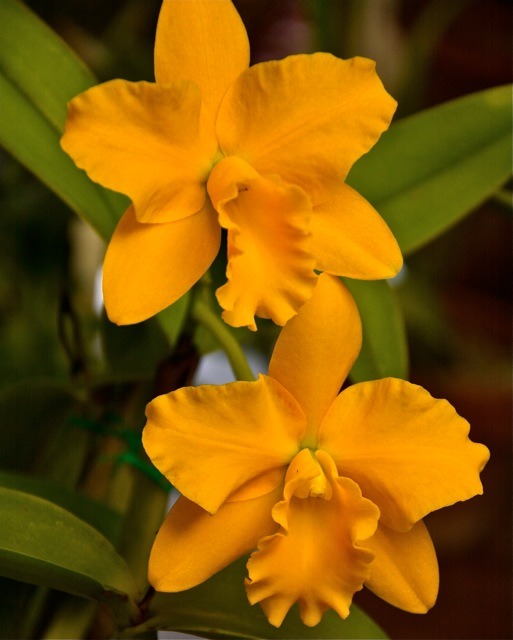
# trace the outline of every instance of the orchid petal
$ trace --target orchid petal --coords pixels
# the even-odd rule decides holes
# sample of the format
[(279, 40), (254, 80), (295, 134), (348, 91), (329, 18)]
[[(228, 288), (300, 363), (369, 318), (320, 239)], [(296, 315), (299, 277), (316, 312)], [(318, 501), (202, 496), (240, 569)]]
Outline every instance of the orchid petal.
[(370, 60), (359, 58), (341, 60), (327, 53), (291, 56), (283, 60), (267, 62), (255, 65), (242, 73), (229, 88), (222, 102), (217, 122), (218, 139), (225, 155), (237, 155), (242, 157), (262, 175), (278, 173), (285, 182), (299, 186), (308, 194), (314, 205), (322, 203), (326, 189), (337, 185), (344, 180), (354, 162), (372, 147), (383, 131), (387, 129), (397, 104), (385, 91), (375, 71), (375, 64)]
[(158, 85), (145, 82), (134, 83), (121, 80), (114, 80), (92, 88), (73, 99), (68, 106), (68, 116), (61, 145), (80, 168), (85, 169), (91, 179), (109, 188), (127, 195), (132, 199), (138, 222), (171, 222), (196, 213), (204, 206), (206, 196), (204, 184), (211, 168), (217, 145), (215, 138), (206, 134), (202, 124), (200, 91), (193, 82), (176, 82), (171, 85)]
[(245, 500), (265, 494), (276, 487), (283, 478), (286, 466), (295, 454), (305, 427), (304, 415), (292, 396), (277, 382), (266, 376), (260, 376), (257, 382), (238, 382), (220, 386), (208, 385), (184, 388), (156, 398), (147, 407), (147, 423), (143, 433), (143, 445), (155, 465), (181, 493), (210, 513), (215, 513), (223, 503), (230, 499)]
[(315, 446), (317, 431), (322, 419), (339, 392), (345, 379), (358, 355), (362, 343), (361, 323), (356, 305), (349, 291), (338, 279), (328, 275), (320, 275), (312, 299), (301, 308), (297, 315), (289, 321), (281, 332), (276, 343), (269, 367), (269, 375), (280, 382), (297, 400), (308, 418), (308, 433), (306, 437), (311, 444)]
[[(248, 562), (249, 578), (246, 584), (248, 598), (252, 604), (259, 602), (271, 625), (280, 626), (291, 605), (299, 601), (301, 618), (306, 625), (315, 626), (327, 609), (332, 607), (343, 619), (348, 616), (353, 594), (362, 588), (362, 584), (369, 576), (369, 564), (373, 557), (372, 553), (360, 546), (361, 542), (371, 536), (375, 530), (379, 512), (371, 502), (363, 498), (356, 484), (349, 479), (338, 477), (333, 463), (323, 451), (317, 454), (322, 469), (316, 477), (310, 450), (303, 450), (292, 463), (288, 472), (283, 501), (277, 504), (273, 512), (274, 519), (282, 525), (278, 533), (262, 539)], [(302, 497), (310, 490), (314, 496), (322, 478), (328, 490), (324, 497)]]
[(438, 593), (439, 577), (437, 558), (429, 533), (423, 522), (419, 521), (408, 532), (397, 532), (380, 523), (374, 536), (366, 542), (366, 546), (374, 553), (375, 557), (372, 563), (370, 577), (364, 585), (388, 603), (411, 613), (426, 613), (434, 604)]
[(255, 548), (259, 538), (272, 532), (277, 526), (272, 519), (271, 514), (272, 507), (279, 499), (282, 489), (279, 487), (273, 491), (251, 500), (226, 504), (213, 516), (186, 498), (180, 497), (168, 514), (158, 533), (151, 551), (149, 563), (149, 580), (153, 587), (160, 591), (174, 592), (191, 588), (201, 583), (239, 557)]
[(177, 300), (196, 283), (209, 267), (218, 252), (220, 243), (220, 232), (215, 213), (207, 201), (202, 211), (187, 218), (166, 224), (143, 224), (137, 221), (133, 207), (129, 207), (118, 224), (107, 250), (103, 270), (103, 290), (106, 309), (110, 320), (118, 324), (128, 324), (142, 321), (152, 316)]
[(326, 202), (315, 208), (311, 221), (312, 237), (312, 251), (317, 261), (317, 269), (337, 275), (360, 279), (378, 279), (394, 277), (399, 271), (403, 262), (400, 249), (391, 231), (375, 209), (360, 195), (346, 184), (342, 183), (328, 193)]
[(373, 501), (380, 509), (382, 522), (396, 531), (406, 531), (429, 512), (482, 493), (482, 487), (479, 476), (489, 456), (488, 448), (468, 440), (469, 425), (447, 401), (435, 399), (423, 388), (399, 379), (389, 378), (381, 380), (361, 383), (345, 389), (332, 405), (319, 429), (319, 446), (333, 457), (340, 474), (353, 479), (360, 487), (364, 496)]
[(155, 48), (155, 75), (158, 83), (171, 83), (180, 80), (193, 80), (199, 87), (212, 129), (222, 99), (228, 87), (249, 64), (249, 44), (245, 28), (231, 0), (165, 0), (162, 4), (157, 29)]

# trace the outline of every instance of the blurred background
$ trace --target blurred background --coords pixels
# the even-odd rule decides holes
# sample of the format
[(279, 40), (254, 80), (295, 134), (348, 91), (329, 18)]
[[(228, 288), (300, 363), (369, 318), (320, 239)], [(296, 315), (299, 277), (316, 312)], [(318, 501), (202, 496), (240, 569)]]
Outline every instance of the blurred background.
[[(397, 611), (364, 590), (354, 599), (394, 638), (512, 638), (512, 509), (511, 454), (512, 413), (511, 390), (512, 335), (512, 202), (506, 189), (445, 234), (407, 259), (405, 273), (397, 289), (405, 314), (410, 345), (411, 381), (426, 387), (436, 397), (446, 397), (472, 425), (472, 439), (487, 444), (493, 455), (482, 476), (485, 495), (430, 516), (426, 521), (435, 541), (441, 568), (441, 588), (437, 606), (423, 617)], [(512, 81), (512, 5), (507, 0), (234, 0), (248, 31), (252, 49), (252, 63), (320, 49), (345, 58), (358, 55), (373, 58), (387, 89), (399, 102), (398, 118), (465, 94)], [(94, 329), (99, 302), (94, 293), (104, 249), (102, 243), (52, 194), (8, 155), (0, 151), (0, 350), (0, 388), (38, 376), (66, 379), (84, 367), (84, 360), (95, 357)], [(31, 0), (27, 3), (84, 59), (101, 81), (120, 76), (129, 80), (153, 79), (152, 47), (160, 0)]]

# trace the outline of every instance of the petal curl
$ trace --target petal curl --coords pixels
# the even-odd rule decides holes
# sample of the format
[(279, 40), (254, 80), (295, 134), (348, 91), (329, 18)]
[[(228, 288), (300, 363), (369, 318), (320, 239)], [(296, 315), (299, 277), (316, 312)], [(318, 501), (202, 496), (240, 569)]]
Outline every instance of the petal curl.
[(156, 590), (174, 592), (191, 588), (201, 583), (239, 557), (255, 548), (259, 538), (269, 534), (278, 527), (271, 517), (272, 506), (280, 499), (281, 486), (271, 492), (251, 500), (226, 504), (213, 516), (186, 498), (180, 497), (168, 514), (158, 533), (151, 551), (149, 563), (149, 581)]
[(65, 132), (61, 141), (62, 148), (69, 154), (80, 168), (85, 169), (91, 179), (111, 189), (128, 195), (133, 202), (137, 218), (141, 222), (170, 222), (196, 213), (203, 207), (206, 195), (204, 186), (217, 148), (216, 139), (204, 132), (201, 120), (201, 99), (199, 88), (193, 82), (177, 82), (167, 86), (141, 82), (134, 83), (121, 80), (114, 80), (90, 89), (69, 102)]
[(325, 52), (307, 55), (295, 55), (281, 60), (258, 64), (243, 72), (228, 90), (220, 108), (217, 124), (219, 142), (226, 155), (238, 155), (244, 158), (262, 175), (277, 173), (286, 182), (301, 187), (316, 205), (322, 203), (326, 187), (331, 188), (344, 180), (353, 163), (373, 146), (383, 131), (387, 129), (397, 104), (386, 92), (375, 71), (375, 62), (362, 58), (341, 60)]
[(283, 183), (277, 176), (262, 177), (251, 167), (240, 158), (230, 157), (222, 160), (215, 166), (208, 180), (208, 192), (214, 206), (218, 212), (220, 225), (228, 230), (228, 251), (227, 284), (217, 290), (217, 298), (224, 310), (223, 319), (233, 326), (248, 326), (252, 331), (256, 329), (254, 317), (271, 318), (276, 324), (284, 325), (312, 295), (317, 277), (314, 271), (315, 261), (310, 252), (310, 241), (309, 222), (311, 214), (311, 204), (306, 195), (297, 187)]
[(400, 249), (392, 233), (385, 222), (374, 208), (359, 194), (345, 183), (341, 183), (328, 194), (325, 202), (315, 208), (311, 221), (312, 237), (312, 251), (317, 261), (317, 269), (341, 276), (359, 279), (378, 279), (395, 277), (401, 268), (403, 261)]
[(170, 83), (179, 80), (191, 80), (197, 83), (201, 90), (202, 97), (212, 128), (221, 100), (229, 86), (242, 71), (249, 66), (249, 44), (245, 28), (231, 0), (165, 0), (162, 4), (157, 27), (155, 47), (155, 76), (158, 83)]
[(308, 423), (308, 431), (305, 436), (308, 446), (315, 448), (318, 428), (326, 412), (337, 396), (361, 348), (362, 336), (361, 323), (356, 305), (349, 291), (337, 278), (324, 274), (319, 277), (313, 296), (286, 325), (278, 337), (269, 366), (269, 375), (277, 380), (294, 396), (305, 412)]
[(265, 494), (276, 487), (283, 479), (286, 467), (297, 451), (298, 445), (305, 428), (304, 415), (292, 396), (275, 381), (266, 376), (260, 376), (256, 382), (238, 382), (220, 386), (208, 385), (184, 388), (156, 398), (146, 406), (147, 423), (143, 433), (143, 445), (155, 465), (182, 494), (211, 513), (215, 513), (224, 502), (230, 499), (245, 500)]
[(174, 302), (193, 286), (210, 266), (218, 252), (220, 243), (220, 228), (217, 222), (217, 217), (208, 201), (200, 212), (182, 220), (164, 224), (143, 224), (137, 221), (133, 207), (129, 207), (119, 222), (108, 247), (103, 266), (103, 292), (107, 314), (111, 321), (121, 325), (139, 322), (152, 316)]
[(411, 613), (425, 613), (434, 605), (438, 593), (439, 579), (438, 564), (435, 551), (428, 531), (423, 522), (419, 521), (408, 532), (397, 532), (380, 523), (376, 532), (365, 544), (376, 555), (371, 566), (371, 575), (364, 585), (378, 596), (390, 604)]
[(399, 379), (388, 378), (381, 380), (357, 384), (344, 390), (330, 408), (319, 430), (319, 446), (333, 457), (340, 474), (352, 478), (360, 487), (364, 496), (373, 501), (380, 509), (382, 522), (396, 531), (406, 531), (429, 512), (482, 493), (479, 475), (489, 457), (488, 448), (468, 440), (469, 425), (447, 401), (435, 399), (423, 388)]
[[(333, 463), (326, 454), (318, 452), (318, 458), (330, 489), (329, 500), (322, 497), (300, 497), (312, 484), (310, 464), (304, 470), (302, 460), (293, 462), (288, 472), (283, 501), (277, 504), (273, 511), (273, 518), (282, 525), (279, 532), (260, 541), (256, 552), (251, 555), (248, 565), (250, 579), (245, 582), (250, 603), (260, 603), (270, 623), (279, 627), (292, 604), (299, 600), (301, 618), (306, 625), (315, 626), (327, 609), (332, 608), (343, 618), (347, 617), (353, 594), (360, 589), (369, 575), (369, 564), (373, 557), (372, 553), (360, 546), (360, 542), (372, 535), (376, 528), (379, 512), (371, 502), (363, 498), (356, 484), (349, 479), (338, 477)], [(303, 450), (297, 457), (311, 457), (309, 450)]]

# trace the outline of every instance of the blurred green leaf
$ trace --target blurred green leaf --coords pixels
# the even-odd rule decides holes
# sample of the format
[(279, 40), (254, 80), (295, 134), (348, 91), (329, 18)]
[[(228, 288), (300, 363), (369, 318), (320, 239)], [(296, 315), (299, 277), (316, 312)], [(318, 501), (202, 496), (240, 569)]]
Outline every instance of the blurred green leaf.
[(511, 140), (512, 118), (511, 86), (507, 85), (473, 94), (424, 111), (393, 124), (371, 151), (359, 161), (351, 171), (348, 182), (373, 204), (389, 225), (406, 255), (440, 234), (492, 195), (511, 176)]
[(137, 324), (118, 326), (110, 322), (105, 314), (102, 315), (100, 329), (107, 368), (106, 372), (98, 377), (98, 382), (119, 382), (151, 378), (155, 375), (155, 370), (158, 364), (169, 355), (176, 346), (187, 318), (190, 304), (190, 291), (155, 317)]
[(167, 511), (169, 491), (164, 490), (148, 476), (143, 474), (138, 474), (134, 484), (129, 506), (124, 516), (122, 534), (117, 549), (129, 565), (137, 585), (142, 592), (146, 592), (149, 586), (148, 581), (148, 563), (155, 536)]
[(419, 8), (417, 16), (405, 34), (405, 40), (406, 50), (402, 57), (402, 65), (401, 80), (398, 90), (394, 92), (394, 96), (398, 101), (398, 113), (409, 115), (420, 110), (425, 103), (426, 91), (430, 87), (429, 74), (434, 63), (437, 51), (444, 36), (455, 21), (470, 6), (477, 0), (453, 0), (449, 3), (445, 0), (429, 0)]
[(0, 143), (14, 156), (69, 205), (72, 209), (93, 226), (104, 239), (109, 238), (119, 217), (128, 202), (124, 197), (106, 190), (90, 181), (84, 172), (78, 169), (67, 155), (60, 149), (59, 142), (66, 115), (66, 104), (71, 98), (95, 84), (96, 80), (65, 43), (19, 0), (1, 0), (0, 5), (0, 23), (2, 27), (0, 38), (0, 93), (2, 97), (2, 108), (0, 112)]
[(408, 355), (405, 328), (401, 309), (394, 292), (386, 281), (365, 281), (344, 279), (345, 283), (351, 292), (357, 303), (362, 322), (363, 334), (363, 342), (360, 354), (351, 371), (350, 375), (353, 382), (359, 382), (387, 377), (408, 378)]
[(96, 79), (85, 65), (63, 41), (22, 2), (18, 0), (3, 0), (0, 4), (0, 20), (3, 26), (1, 38), (3, 43), (0, 59), (2, 74), (16, 84), (18, 88), (43, 115), (57, 131), (62, 130), (66, 119), (66, 104), (68, 100), (96, 83)]
[(171, 348), (175, 347), (183, 329), (189, 310), (191, 298), (190, 290), (174, 303), (159, 313), (157, 317)]
[(246, 559), (242, 558), (194, 589), (174, 594), (156, 593), (150, 605), (146, 622), (130, 631), (130, 635), (153, 629), (168, 629), (197, 635), (207, 638), (269, 639), (278, 638), (306, 639), (311, 638), (336, 639), (340, 640), (348, 638), (354, 639), (369, 638), (378, 640), (387, 638), (386, 634), (362, 611), (356, 606), (352, 604), (350, 616), (344, 621), (334, 611), (328, 611), (318, 625), (312, 628), (304, 625), (299, 618), (297, 604), (290, 612), (280, 628), (269, 625), (259, 605), (251, 606), (247, 600), (244, 585)]
[(0, 529), (0, 575), (17, 580), (60, 590), (77, 595), (107, 602), (115, 611), (121, 624), (127, 625), (130, 617), (137, 611), (134, 601), (138, 596), (129, 568), (108, 541), (95, 529), (64, 509), (44, 499), (19, 491), (0, 487), (0, 514), (2, 525)]
[(46, 480), (42, 478), (0, 471), (0, 487), (24, 492), (49, 501), (65, 509), (89, 524), (115, 544), (121, 534), (122, 520), (120, 515), (105, 505), (84, 495), (64, 488), (55, 483)]
[(44, 630), (44, 634), (40, 636), (41, 640), (56, 640), (90, 638), (90, 631), (95, 616), (98, 610), (98, 603), (63, 593), (58, 602), (54, 604), (50, 621)]
[(68, 386), (51, 380), (31, 380), (9, 386), (0, 391), (0, 468), (18, 471), (30, 470), (37, 465), (44, 443), (52, 437), (73, 409), (78, 399)]
[(23, 637), (20, 632), (24, 622), (27, 618), (27, 607), (36, 587), (27, 584), (1, 577), (0, 578), (0, 638), (18, 639)]
[(155, 318), (133, 325), (123, 326), (118, 326), (110, 322), (107, 317), (103, 314), (100, 327), (103, 347), (107, 368), (105, 376), (108, 380), (115, 380), (122, 381), (143, 379), (153, 377), (155, 373), (155, 368), (170, 350), (164, 332)]

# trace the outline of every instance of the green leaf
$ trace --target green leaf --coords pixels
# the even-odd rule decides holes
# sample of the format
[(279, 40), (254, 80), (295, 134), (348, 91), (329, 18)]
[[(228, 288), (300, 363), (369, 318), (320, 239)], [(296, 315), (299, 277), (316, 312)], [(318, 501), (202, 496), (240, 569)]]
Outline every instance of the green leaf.
[(12, 579), (57, 589), (73, 594), (106, 602), (115, 610), (121, 624), (128, 624), (130, 616), (137, 612), (134, 602), (138, 595), (129, 568), (112, 546), (98, 531), (64, 509), (44, 499), (11, 489), (0, 487), (0, 516), (2, 524), (0, 531), (0, 574)]
[(351, 371), (350, 375), (353, 382), (359, 382), (387, 377), (408, 378), (408, 355), (405, 328), (401, 309), (394, 292), (386, 281), (365, 281), (344, 279), (344, 282), (351, 292), (356, 301), (362, 321), (363, 337), (363, 344), (360, 354)]
[(49, 380), (31, 380), (18, 383), (0, 390), (0, 468), (18, 471), (26, 471), (37, 465), (44, 443), (53, 436), (76, 405), (77, 399), (69, 387), (57, 381)]
[[(109, 380), (125, 381), (152, 378), (155, 374), (155, 369), (158, 364), (170, 351), (168, 343), (161, 327), (155, 318), (134, 325), (118, 326), (110, 322), (105, 314), (103, 313), (100, 328), (103, 348), (106, 360), (107, 371), (104, 377)], [(104, 376), (100, 375), (100, 382)]]
[(511, 86), (507, 85), (473, 94), (424, 111), (393, 124), (375, 147), (354, 166), (347, 181), (372, 203), (387, 222), (398, 241), (404, 254), (410, 253), (442, 233), (493, 194), (511, 176), (511, 137), (512, 119)]
[(318, 625), (312, 628), (305, 626), (299, 618), (297, 605), (292, 609), (279, 629), (269, 624), (259, 605), (251, 606), (247, 600), (244, 585), (246, 559), (242, 558), (194, 589), (174, 594), (156, 593), (150, 605), (148, 613), (149, 619), (141, 625), (131, 630), (130, 635), (153, 629), (166, 629), (199, 635), (206, 638), (268, 639), (281, 638), (305, 639), (312, 638), (335, 639), (341, 640), (346, 638), (357, 639), (364, 638), (383, 639), (388, 637), (362, 610), (352, 604), (350, 616), (344, 621), (334, 611), (328, 611)]
[(3, 26), (2, 35), (3, 48), (0, 54), (0, 65), (3, 75), (17, 84), (18, 88), (47, 119), (57, 131), (62, 130), (66, 119), (66, 101), (97, 83), (95, 77), (85, 65), (63, 41), (23, 3), (17, 0), (3, 0), (0, 4), (0, 20)]
[(0, 638), (8, 638), (12, 640), (20, 638), (27, 638), (28, 634), (21, 635), (23, 632), (22, 628), (27, 619), (27, 612), (31, 598), (36, 588), (32, 585), (0, 577)]
[(43, 640), (53, 640), (91, 638), (90, 631), (95, 617), (98, 611), (97, 603), (63, 593), (58, 602), (52, 601), (52, 605), (51, 618), (44, 630), (44, 635), (38, 636)]
[(442, 39), (453, 24), (459, 17), (475, 0), (453, 0), (449, 2), (445, 0), (427, 0), (419, 9), (413, 22), (406, 33), (404, 42), (405, 48), (402, 57), (401, 64), (402, 68), (401, 81), (393, 96), (398, 100), (398, 112), (405, 114), (410, 114), (419, 110), (425, 102), (426, 96), (426, 90), (430, 87), (429, 74), (433, 66), (435, 57)]
[(125, 326), (118, 326), (110, 322), (104, 313), (101, 319), (100, 330), (106, 363), (106, 371), (98, 376), (96, 382), (100, 384), (138, 380), (152, 378), (159, 363), (169, 356), (176, 346), (183, 330), (188, 315), (190, 303), (190, 292), (188, 292), (177, 301), (162, 311), (156, 316), (138, 324)]
[(96, 83), (94, 77), (63, 41), (19, 0), (1, 0), (0, 5), (0, 93), (2, 97), (2, 108), (0, 112), (0, 143), (14, 156), (69, 205), (72, 209), (93, 226), (104, 239), (109, 238), (121, 213), (127, 202), (123, 196), (110, 192), (91, 182), (84, 172), (78, 169), (67, 155), (61, 149), (59, 143), (66, 115), (66, 103), (73, 97)]
[(0, 487), (21, 491), (47, 500), (65, 509), (89, 524), (115, 544), (119, 539), (122, 526), (122, 519), (120, 515), (102, 503), (92, 499), (86, 496), (62, 487), (57, 484), (42, 478), (7, 472), (0, 470)]
[(174, 303), (159, 313), (157, 317), (171, 348), (175, 347), (181, 334), (183, 328), (188, 315), (191, 299), (191, 292), (189, 291)]

